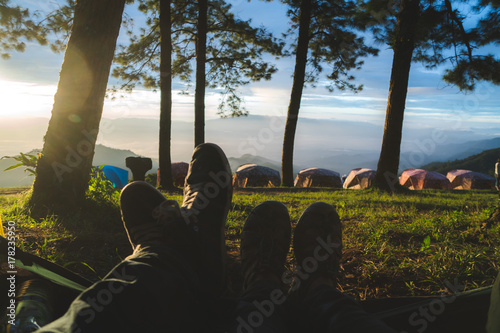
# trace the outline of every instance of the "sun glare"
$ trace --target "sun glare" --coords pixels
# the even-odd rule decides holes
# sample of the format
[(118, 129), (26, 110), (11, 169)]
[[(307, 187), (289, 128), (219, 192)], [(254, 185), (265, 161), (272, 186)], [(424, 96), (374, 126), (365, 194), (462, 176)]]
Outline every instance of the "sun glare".
[(35, 116), (46, 117), (50, 116), (53, 102), (53, 97), (55, 93), (56, 87), (55, 85), (47, 85), (32, 83), (9, 81), (0, 80), (0, 116), (7, 116), (15, 117), (24, 116)]

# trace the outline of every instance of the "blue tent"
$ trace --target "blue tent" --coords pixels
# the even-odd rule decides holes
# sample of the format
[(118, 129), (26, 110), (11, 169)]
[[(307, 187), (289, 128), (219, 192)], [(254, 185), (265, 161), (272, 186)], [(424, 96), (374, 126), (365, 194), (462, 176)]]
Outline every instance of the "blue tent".
[(106, 165), (102, 167), (102, 171), (103, 171), (105, 176), (108, 180), (112, 182), (115, 188), (122, 188), (126, 185), (128, 184), (128, 171), (114, 166), (113, 166)]

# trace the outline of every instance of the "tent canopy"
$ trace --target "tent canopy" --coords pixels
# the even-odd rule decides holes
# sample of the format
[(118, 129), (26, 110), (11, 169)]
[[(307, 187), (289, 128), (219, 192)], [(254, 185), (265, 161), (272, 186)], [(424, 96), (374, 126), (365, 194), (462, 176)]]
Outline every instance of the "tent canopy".
[(453, 189), (495, 189), (495, 179), (488, 175), (481, 173), (468, 170), (456, 169), (448, 172), (446, 176), (449, 180)]
[(294, 187), (329, 187), (342, 188), (342, 182), (339, 173), (331, 170), (320, 168), (308, 168), (300, 171), (295, 178)]
[(400, 184), (412, 190), (429, 189), (451, 189), (451, 185), (449, 180), (443, 175), (439, 173), (431, 171), (427, 171), (422, 169), (405, 169), (400, 178)]
[(349, 174), (345, 180), (343, 185), (344, 189), (365, 189), (371, 186), (375, 177), (376, 171), (372, 169), (364, 168), (354, 168)]
[(129, 176), (128, 171), (114, 166), (105, 165), (101, 168), (106, 178), (107, 179), (112, 182), (115, 188), (120, 188), (118, 189), (125, 187), (128, 183), (128, 178)]
[[(185, 179), (187, 175), (189, 167), (189, 164), (185, 162), (173, 162), (175, 163), (171, 163), (171, 167), (172, 177), (174, 184), (174, 186), (183, 187), (185, 182)], [(158, 169), (157, 172), (157, 186), (159, 186), (160, 176), (160, 169)]]
[(238, 168), (233, 177), (233, 187), (276, 187), (280, 186), (281, 182), (280, 173), (273, 169), (267, 167), (261, 166), (254, 164), (243, 164)]
[(176, 162), (171, 164), (172, 175), (174, 182), (175, 186), (184, 186), (185, 179), (187, 175), (189, 168), (189, 164), (185, 162)]

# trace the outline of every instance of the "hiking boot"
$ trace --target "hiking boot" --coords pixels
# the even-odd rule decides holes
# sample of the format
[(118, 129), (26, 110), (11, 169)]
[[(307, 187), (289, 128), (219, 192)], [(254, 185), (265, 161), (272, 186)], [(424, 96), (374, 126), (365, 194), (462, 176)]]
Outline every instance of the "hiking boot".
[(181, 213), (178, 203), (174, 200), (167, 200), (163, 194), (154, 187), (147, 183), (141, 181), (137, 181), (131, 183), (124, 187), (120, 195), (120, 206), (123, 223), (130, 242), (135, 253), (145, 246), (157, 246), (166, 244), (165, 228), (176, 220), (180, 219)]
[(232, 198), (231, 171), (227, 158), (221, 148), (215, 144), (205, 143), (195, 147), (184, 186), (184, 198), (181, 210), (186, 223), (195, 232), (202, 263), (200, 269), (202, 280), (212, 292), (219, 293), (223, 290), (225, 283), (226, 250), (225, 248), (224, 229)]
[(294, 231), (294, 236), (293, 245), (295, 257), (298, 265), (292, 291), (298, 290), (299, 297), (303, 297), (311, 290), (322, 284), (326, 284), (335, 286), (336, 278), (338, 273), (342, 251), (342, 228), (340, 219), (334, 207), (333, 206), (322, 202), (318, 202), (311, 205), (304, 211), (298, 222)]
[(280, 283), (282, 275), (285, 269), (286, 258), (290, 247), (291, 235), (290, 217), (286, 206), (280, 202), (274, 201), (266, 201), (253, 209), (246, 221), (241, 234), (241, 246), (240, 246), (242, 266), (242, 270), (244, 278), (243, 290), (247, 290), (256, 282), (262, 280), (274, 280)]

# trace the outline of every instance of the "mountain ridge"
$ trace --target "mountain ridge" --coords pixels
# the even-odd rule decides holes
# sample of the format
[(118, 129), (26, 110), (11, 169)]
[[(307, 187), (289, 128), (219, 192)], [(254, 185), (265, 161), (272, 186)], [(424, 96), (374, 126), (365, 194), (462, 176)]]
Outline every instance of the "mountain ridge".
[(495, 164), (500, 156), (500, 148), (496, 148), (483, 151), (478, 154), (472, 155), (462, 159), (458, 160), (443, 162), (435, 162), (422, 166), (422, 169), (438, 172), (445, 175), (449, 171), (457, 169), (462, 169), (474, 171), (494, 176), (494, 168)]
[[(323, 145), (312, 148), (307, 148), (299, 144), (295, 149), (294, 174), (303, 169), (313, 167), (326, 168), (344, 174), (357, 167), (376, 169), (379, 151), (354, 149), (322, 149)], [(418, 150), (402, 152), (401, 156), (400, 171), (407, 168), (429, 168), (433, 170), (439, 168), (439, 163), (453, 163), (448, 159), (443, 161), (444, 156), (462, 156), (468, 153), (470, 157), (481, 153), (485, 151), (484, 147), (500, 147), (500, 137), (483, 140), (474, 140), (459, 144), (454, 143), (446, 145), (436, 146), (430, 155)], [(112, 148), (103, 144), (96, 145), (93, 165), (99, 166), (105, 164), (117, 166), (128, 171), (131, 178), (131, 173), (125, 165), (125, 158), (129, 156), (145, 156), (135, 153), (133, 148), (127, 149), (116, 147)], [(5, 172), (1, 172), (17, 162), (3, 158), (0, 163), (0, 187), (30, 186), (35, 178), (24, 173), (23, 168), (20, 168)], [(258, 149), (256, 154), (242, 154), (235, 157), (228, 154), (231, 168), (234, 172), (240, 164), (253, 163), (269, 167), (281, 172), (281, 163), (279, 158), (275, 159), (259, 155)], [(489, 174), (493, 173), (491, 162), (500, 156), (500, 150), (495, 158), (490, 157), (480, 163), (485, 165), (484, 168), (474, 166), (472, 170)], [(417, 156), (424, 156), (422, 163), (407, 163), (412, 160), (412, 155)], [(147, 173), (155, 173), (158, 167), (158, 162), (157, 158), (152, 158), (153, 168)], [(188, 158), (173, 158), (173, 162), (182, 161), (189, 162)], [(278, 149), (272, 156), (281, 156)], [(446, 154), (439, 155), (444, 150)], [(232, 150), (233, 154), (239, 152)], [(452, 162), (458, 161), (456, 157)]]

